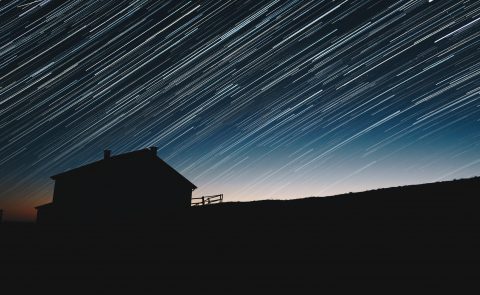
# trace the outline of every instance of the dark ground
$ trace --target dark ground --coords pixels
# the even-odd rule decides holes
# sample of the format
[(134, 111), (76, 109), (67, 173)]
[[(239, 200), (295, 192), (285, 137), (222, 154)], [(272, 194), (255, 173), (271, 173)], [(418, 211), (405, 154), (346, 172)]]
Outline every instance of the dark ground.
[(256, 292), (301, 291), (318, 292), (328, 287), (355, 290), (364, 286), (390, 289), (417, 287), (463, 286), (476, 283), (480, 278), (480, 224), (479, 205), (480, 177), (449, 182), (385, 189), (325, 198), (311, 198), (288, 201), (262, 201), (246, 203), (229, 203), (192, 208), (147, 225), (114, 225), (40, 226), (32, 224), (6, 223), (0, 226), (0, 262), (1, 272), (0, 281), (15, 285), (19, 288), (59, 287), (64, 290), (115, 291), (154, 289), (157, 293), (188, 290), (204, 291), (211, 290)]

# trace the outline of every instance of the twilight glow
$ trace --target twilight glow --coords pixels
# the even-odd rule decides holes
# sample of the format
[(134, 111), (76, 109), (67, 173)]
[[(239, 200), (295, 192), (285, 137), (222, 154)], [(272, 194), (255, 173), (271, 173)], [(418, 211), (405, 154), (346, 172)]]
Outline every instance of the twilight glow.
[(366, 1), (146, 1), (6, 1), (0, 2), (0, 205), (9, 219), (32, 219), (33, 206), (49, 201), (54, 187), (50, 175), (100, 159), (106, 147), (116, 154), (156, 145), (159, 149), (158, 155), (199, 187), (193, 196), (223, 193), (226, 201), (322, 196), (374, 188), (469, 177), (480, 173), (480, 1)]

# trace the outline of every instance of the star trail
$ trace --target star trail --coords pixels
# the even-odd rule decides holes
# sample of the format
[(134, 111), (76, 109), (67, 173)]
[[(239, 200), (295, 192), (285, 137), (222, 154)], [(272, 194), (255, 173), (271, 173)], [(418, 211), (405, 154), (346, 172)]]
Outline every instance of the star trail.
[(327, 195), (382, 187), (469, 177), (480, 173), (480, 1), (366, 1), (146, 1), (6, 1), (0, 2), (0, 206), (11, 219), (32, 219), (33, 206), (49, 201), (54, 188), (49, 176), (102, 158), (102, 150), (108, 148), (115, 154), (157, 145), (160, 156), (199, 187), (194, 196), (223, 193), (227, 202), (274, 198), (283, 199)]

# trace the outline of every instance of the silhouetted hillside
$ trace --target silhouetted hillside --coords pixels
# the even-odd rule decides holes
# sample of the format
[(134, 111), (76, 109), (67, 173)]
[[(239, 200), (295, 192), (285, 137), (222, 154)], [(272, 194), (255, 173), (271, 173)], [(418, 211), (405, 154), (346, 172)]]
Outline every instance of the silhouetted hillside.
[(39, 285), (52, 286), (73, 285), (90, 290), (92, 284), (99, 285), (108, 290), (131, 288), (136, 291), (145, 288), (153, 288), (159, 291), (192, 289), (198, 291), (213, 290), (253, 292), (298, 291), (312, 289), (320, 291), (328, 287), (356, 289), (366, 284), (390, 288), (410, 286), (439, 286), (449, 283), (465, 285), (479, 280), (480, 252), (480, 224), (478, 194), (480, 187), (480, 177), (445, 182), (383, 189), (323, 198), (310, 198), (286, 201), (261, 201), (241, 203), (226, 203), (201, 207), (195, 207), (161, 216), (147, 224), (129, 225), (37, 226), (30, 224), (3, 224), (1, 231), (3, 280), (20, 283), (25, 280), (33, 280)]

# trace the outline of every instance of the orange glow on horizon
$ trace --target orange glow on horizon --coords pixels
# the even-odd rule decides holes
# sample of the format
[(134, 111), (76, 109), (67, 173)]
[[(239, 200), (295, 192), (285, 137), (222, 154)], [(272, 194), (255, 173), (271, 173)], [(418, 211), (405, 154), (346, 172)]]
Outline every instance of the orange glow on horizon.
[(36, 218), (36, 211), (35, 207), (46, 203), (51, 202), (51, 197), (44, 197), (33, 200), (29, 199), (20, 201), (15, 201), (17, 202), (12, 201), (2, 204), (0, 207), (3, 211), (3, 221), (26, 222), (34, 222)]

